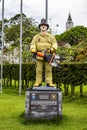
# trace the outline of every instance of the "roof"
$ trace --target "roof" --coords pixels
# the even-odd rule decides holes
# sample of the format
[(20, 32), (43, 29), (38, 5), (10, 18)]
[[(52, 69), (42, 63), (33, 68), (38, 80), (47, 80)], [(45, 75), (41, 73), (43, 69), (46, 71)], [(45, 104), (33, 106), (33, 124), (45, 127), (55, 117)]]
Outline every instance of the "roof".
[(71, 14), (69, 13), (67, 22), (68, 21), (72, 21)]

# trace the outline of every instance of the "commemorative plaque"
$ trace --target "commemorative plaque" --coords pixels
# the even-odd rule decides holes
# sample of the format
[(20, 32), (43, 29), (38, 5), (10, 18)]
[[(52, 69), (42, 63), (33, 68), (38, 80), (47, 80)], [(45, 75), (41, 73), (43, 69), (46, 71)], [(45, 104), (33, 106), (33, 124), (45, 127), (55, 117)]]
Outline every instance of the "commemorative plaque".
[(60, 119), (62, 116), (62, 91), (58, 89), (50, 87), (37, 87), (39, 88), (28, 89), (26, 91), (26, 95), (25, 110), (25, 117), (28, 118), (52, 118), (56, 116), (58, 116)]

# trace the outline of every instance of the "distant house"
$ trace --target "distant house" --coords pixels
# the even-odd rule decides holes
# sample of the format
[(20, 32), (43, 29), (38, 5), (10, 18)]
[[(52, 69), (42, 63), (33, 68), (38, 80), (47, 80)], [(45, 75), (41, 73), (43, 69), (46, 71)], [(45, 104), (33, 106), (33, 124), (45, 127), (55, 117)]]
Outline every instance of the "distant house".
[(63, 46), (67, 48), (71, 48), (71, 45), (67, 42), (62, 41), (58, 41), (58, 46)]

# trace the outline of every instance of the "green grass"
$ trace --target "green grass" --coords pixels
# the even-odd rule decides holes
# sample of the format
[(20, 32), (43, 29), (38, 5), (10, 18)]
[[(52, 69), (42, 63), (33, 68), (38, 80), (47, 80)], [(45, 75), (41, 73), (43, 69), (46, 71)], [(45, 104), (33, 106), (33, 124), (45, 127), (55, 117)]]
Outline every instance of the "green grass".
[(22, 96), (18, 96), (18, 90), (4, 89), (3, 88), (3, 92), (4, 93), (0, 94), (0, 130), (87, 130), (87, 95), (86, 95), (81, 98), (78, 95), (73, 97), (63, 97), (63, 116), (62, 120), (60, 120), (57, 118), (56, 118), (49, 120), (25, 120), (24, 116), (25, 106), (25, 94), (24, 92)]

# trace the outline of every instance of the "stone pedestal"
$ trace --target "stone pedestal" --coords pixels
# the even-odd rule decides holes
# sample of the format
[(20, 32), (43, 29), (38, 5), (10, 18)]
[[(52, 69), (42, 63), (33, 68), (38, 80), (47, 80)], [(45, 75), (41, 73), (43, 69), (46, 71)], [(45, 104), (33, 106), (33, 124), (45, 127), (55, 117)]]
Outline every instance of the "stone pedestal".
[(25, 110), (25, 118), (34, 118), (32, 119), (39, 118), (50, 118), (57, 117), (61, 118), (62, 116), (62, 91), (58, 89), (57, 89), (54, 87), (48, 87), (42, 86), (40, 87), (35, 88), (37, 87), (35, 87), (31, 89), (27, 89), (26, 92)]

